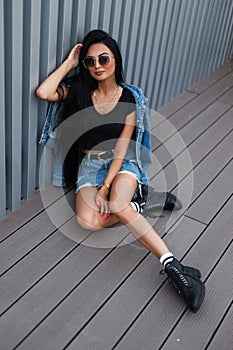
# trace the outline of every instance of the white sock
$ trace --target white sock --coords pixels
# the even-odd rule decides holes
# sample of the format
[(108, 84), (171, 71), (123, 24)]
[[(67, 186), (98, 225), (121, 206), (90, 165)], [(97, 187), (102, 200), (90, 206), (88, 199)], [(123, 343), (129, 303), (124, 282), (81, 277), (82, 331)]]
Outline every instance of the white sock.
[(130, 202), (131, 205), (136, 212), (141, 213), (142, 211), (140, 205), (136, 202)]
[(160, 263), (165, 267), (167, 263), (171, 263), (169, 262), (173, 261), (174, 255), (170, 252), (163, 254), (160, 258)]

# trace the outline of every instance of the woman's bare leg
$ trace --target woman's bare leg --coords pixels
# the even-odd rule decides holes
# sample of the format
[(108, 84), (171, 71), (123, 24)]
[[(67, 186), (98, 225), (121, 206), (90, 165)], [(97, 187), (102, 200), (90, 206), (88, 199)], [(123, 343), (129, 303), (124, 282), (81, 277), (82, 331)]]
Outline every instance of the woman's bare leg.
[(130, 204), (129, 198), (125, 195), (130, 192), (130, 198), (132, 198), (131, 194), (135, 191), (137, 183), (135, 179), (131, 175), (125, 174), (119, 174), (115, 179), (112, 185), (111, 193), (110, 198), (110, 208), (111, 212), (113, 212), (120, 222), (127, 226), (129, 230), (133, 233), (137, 240), (149, 250), (158, 258), (159, 258), (164, 254), (169, 252), (169, 249), (150, 224), (142, 215), (134, 211)]
[[(178, 260), (174, 259), (166, 245), (146, 219), (138, 213), (134, 211), (130, 204), (130, 201), (137, 185), (136, 180), (131, 176), (127, 174), (119, 174), (113, 182), (110, 197), (110, 208), (112, 212), (109, 219), (105, 220), (100, 214), (94, 200), (97, 189), (91, 187), (81, 189), (78, 193), (76, 198), (77, 212), (77, 219), (84, 228), (94, 230), (112, 225), (119, 221), (127, 226), (129, 230), (133, 233), (140, 243), (142, 244), (158, 258), (164, 266), (169, 279), (183, 296), (188, 306), (193, 312), (197, 312), (202, 305), (205, 295), (205, 287), (200, 278), (200, 271), (183, 265)], [(169, 258), (164, 256), (171, 254)]]
[(119, 222), (119, 219), (112, 213), (107, 220), (102, 216), (101, 216), (98, 208), (94, 200), (97, 190), (95, 187), (82, 187), (78, 192), (76, 196), (76, 213), (77, 219), (81, 226), (86, 229), (91, 230), (96, 230), (107, 227), (111, 226)]
[(165, 253), (169, 252), (169, 250), (165, 244), (147, 220), (140, 214), (134, 211), (130, 204), (131, 199), (137, 187), (137, 181), (131, 175), (125, 174), (119, 174), (113, 182), (110, 195), (110, 205), (111, 215), (107, 220), (102, 216), (101, 216), (98, 208), (94, 200), (97, 190), (95, 187), (84, 187), (79, 190), (76, 196), (76, 211), (77, 219), (81, 226), (89, 230), (96, 230), (109, 227), (119, 222), (127, 226), (129, 230), (133, 233), (137, 240), (155, 255), (159, 258)]

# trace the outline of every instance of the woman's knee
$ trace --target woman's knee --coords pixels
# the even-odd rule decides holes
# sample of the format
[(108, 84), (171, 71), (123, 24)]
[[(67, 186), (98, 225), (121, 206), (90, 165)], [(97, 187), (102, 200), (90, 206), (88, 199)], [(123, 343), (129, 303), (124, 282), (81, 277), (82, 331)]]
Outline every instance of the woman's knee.
[(96, 216), (95, 215), (85, 216), (86, 217), (77, 214), (76, 217), (77, 221), (81, 227), (87, 230), (96, 231), (100, 229), (101, 228)]
[(131, 205), (129, 203), (125, 204), (124, 204), (119, 201), (115, 201), (110, 204), (110, 212), (113, 213), (121, 222), (121, 219), (127, 217), (131, 211), (132, 209)]

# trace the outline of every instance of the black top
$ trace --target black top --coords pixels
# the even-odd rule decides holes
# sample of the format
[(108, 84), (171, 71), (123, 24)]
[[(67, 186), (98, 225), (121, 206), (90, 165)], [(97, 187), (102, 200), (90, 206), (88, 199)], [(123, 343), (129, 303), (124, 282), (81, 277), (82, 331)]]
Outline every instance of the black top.
[[(135, 102), (134, 98), (131, 93), (126, 89), (124, 87), (120, 98), (113, 110), (106, 114), (100, 114), (95, 108), (93, 104), (91, 96), (89, 102), (90, 108), (83, 110), (82, 115), (82, 123), (85, 131), (80, 139), (80, 143), (81, 149), (86, 149), (90, 150), (94, 148), (94, 147), (99, 150), (105, 150), (114, 149), (117, 137), (118, 139), (124, 127), (126, 116), (133, 112), (135, 109)], [(131, 139), (136, 140), (136, 134), (135, 131)]]

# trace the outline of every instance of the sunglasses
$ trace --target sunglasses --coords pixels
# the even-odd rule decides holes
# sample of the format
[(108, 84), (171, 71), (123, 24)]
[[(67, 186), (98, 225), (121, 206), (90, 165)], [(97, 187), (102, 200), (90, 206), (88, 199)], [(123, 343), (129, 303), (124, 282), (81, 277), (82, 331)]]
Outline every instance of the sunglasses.
[[(111, 60), (111, 57), (109, 55), (105, 54), (98, 56), (98, 60), (99, 64), (103, 66), (109, 64)], [(96, 63), (96, 59), (93, 57), (86, 57), (82, 62), (85, 68), (93, 67)]]

